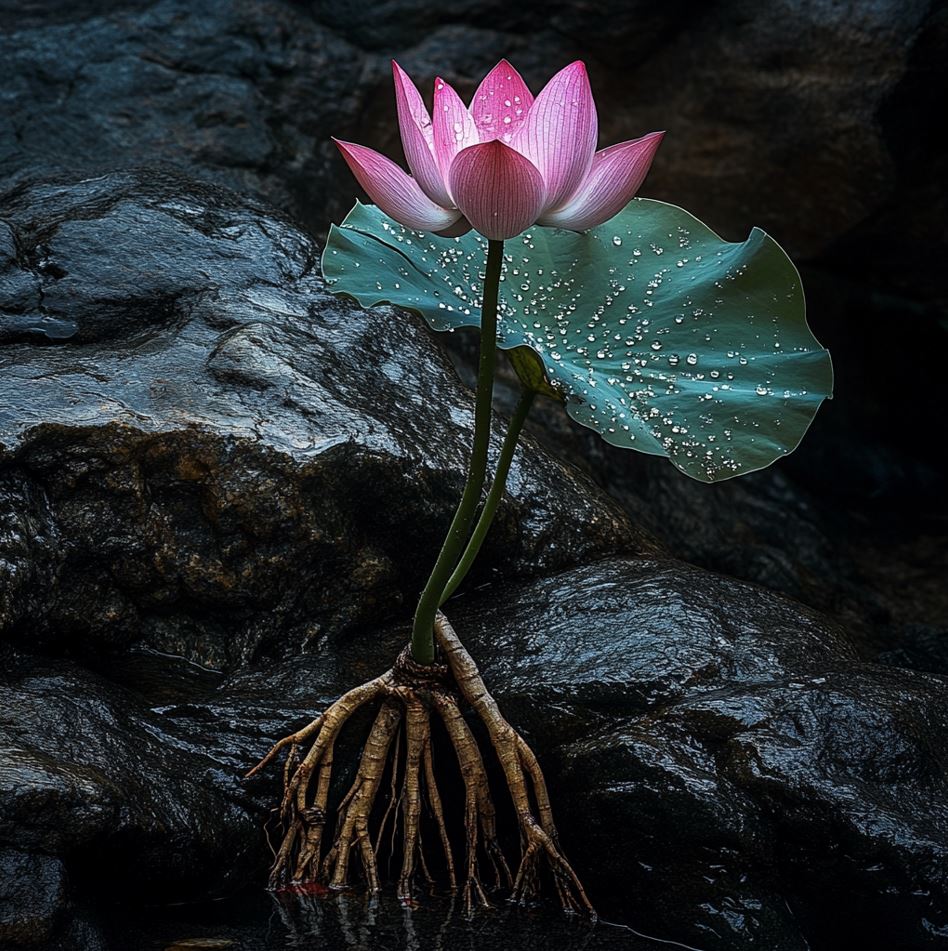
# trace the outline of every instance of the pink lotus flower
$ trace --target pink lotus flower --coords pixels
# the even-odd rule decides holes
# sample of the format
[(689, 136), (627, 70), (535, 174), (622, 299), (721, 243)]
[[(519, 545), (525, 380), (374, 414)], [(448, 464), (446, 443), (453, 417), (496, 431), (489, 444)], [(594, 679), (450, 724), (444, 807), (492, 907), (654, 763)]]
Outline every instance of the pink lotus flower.
[(397, 110), (402, 142), (411, 176), (379, 152), (353, 143), (334, 140), (360, 185), (381, 210), (408, 228), (452, 236), (463, 234), (472, 227), (491, 240), (512, 238), (535, 223), (578, 231), (589, 229), (613, 217), (630, 201), (645, 177), (664, 133), (659, 132), (596, 151), (598, 127), (596, 109), (584, 63), (575, 62), (555, 75), (535, 99), (519, 74), (506, 60), (501, 60), (482, 81), (467, 108), (452, 87), (439, 78), (435, 83), (432, 121), (419, 92), (406, 73), (393, 61)]

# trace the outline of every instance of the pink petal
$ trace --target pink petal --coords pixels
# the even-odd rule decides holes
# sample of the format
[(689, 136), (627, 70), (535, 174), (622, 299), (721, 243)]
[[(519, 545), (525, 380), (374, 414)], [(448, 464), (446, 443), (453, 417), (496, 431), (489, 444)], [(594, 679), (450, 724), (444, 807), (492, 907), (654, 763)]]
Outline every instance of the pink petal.
[(527, 113), (526, 118), (509, 143), (529, 159), (541, 171), (546, 187), (545, 208), (556, 208), (567, 200), (579, 186), (591, 166), (598, 135), (598, 126), (596, 109), (584, 64), (578, 61), (558, 72), (544, 87)]
[(444, 230), (437, 232), (438, 235), (445, 237), (461, 237), (472, 229), (470, 222), (462, 215), (456, 222)]
[(475, 229), (489, 239), (502, 240), (516, 236), (535, 222), (543, 201), (544, 185), (539, 171), (524, 157), (498, 140), (467, 147), (457, 155), (450, 169), (450, 188), (458, 206)]
[(435, 80), (435, 88), (432, 114), (434, 151), (442, 176), (450, 191), (449, 169), (455, 157), (462, 149), (479, 142), (479, 136), (473, 119), (454, 89), (440, 78)]
[(360, 185), (382, 211), (406, 227), (423, 231), (439, 231), (449, 227), (460, 217), (457, 211), (445, 209), (431, 201), (412, 178), (390, 159), (367, 147), (334, 139), (350, 169)]
[(596, 153), (591, 169), (574, 195), (558, 209), (544, 212), (539, 219), (540, 224), (580, 231), (595, 227), (611, 218), (625, 207), (640, 187), (649, 169), (655, 154), (664, 136), (664, 132), (655, 132), (638, 139), (614, 145)]
[(513, 133), (525, 119), (534, 97), (518, 72), (506, 59), (502, 59), (485, 77), (480, 84), (471, 101), (470, 110), (482, 142), (498, 138), (509, 144)]
[(428, 197), (441, 206), (450, 207), (452, 203), (439, 168), (434, 156), (432, 123), (421, 96), (406, 72), (393, 60), (392, 64), (396, 98), (397, 111), (403, 149), (411, 172), (418, 184)]

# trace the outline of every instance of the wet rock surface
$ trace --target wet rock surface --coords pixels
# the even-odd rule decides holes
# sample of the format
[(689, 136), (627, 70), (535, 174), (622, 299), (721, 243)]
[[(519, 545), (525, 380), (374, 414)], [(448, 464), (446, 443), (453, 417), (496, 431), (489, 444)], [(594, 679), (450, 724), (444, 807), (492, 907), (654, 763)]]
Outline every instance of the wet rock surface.
[[(455, 599), (450, 615), (510, 719), (534, 746), (548, 774), (565, 846), (604, 914), (644, 932), (705, 948), (831, 949), (858, 938), (862, 946), (938, 947), (948, 905), (947, 682), (942, 678), (864, 663), (841, 630), (811, 611), (752, 586), (669, 560), (611, 559), (546, 578)], [(301, 725), (338, 693), (384, 669), (408, 635), (401, 625), (344, 639), (326, 651), (221, 676), (153, 654), (132, 654), (95, 672), (25, 657), (7, 658), (3, 731), (2, 839), (62, 861), (74, 882), (93, 859), (108, 877), (83, 896), (114, 929), (108, 902), (126, 902), (145, 892), (155, 900), (201, 899), (262, 881), (267, 856), (262, 827), (277, 794), (278, 770), (246, 783), (238, 778), (275, 738)], [(369, 713), (346, 736), (336, 794), (345, 788)], [(442, 762), (449, 813), (460, 821), (461, 801), (451, 780), (454, 763)]]
[(473, 650), (479, 648), (485, 678), (503, 695), (505, 708), (550, 761), (568, 849), (583, 855), (592, 889), (622, 909), (636, 908), (636, 926), (653, 933), (677, 913), (688, 923), (673, 936), (702, 948), (878, 946), (880, 935), (896, 946), (921, 947), (944, 936), (948, 878), (948, 804), (945, 774), (946, 680), (861, 663), (847, 638), (824, 619), (764, 591), (675, 563), (604, 563), (534, 584), (515, 606), (486, 606), (458, 620)]
[[(5, 4), (0, 46), (9, 69), (2, 94), (8, 120), (0, 127), (0, 172), (10, 183), (64, 168), (94, 175), (117, 166), (163, 162), (205, 179), (257, 194), (294, 214), (318, 235), (348, 210), (357, 189), (328, 139), (335, 134), (399, 154), (388, 61), (393, 54), (420, 79), (441, 73), (465, 94), (500, 56), (509, 55), (537, 87), (555, 64), (578, 56), (587, 59), (600, 106), (603, 143), (661, 127), (669, 131), (643, 194), (687, 206), (726, 237), (741, 238), (753, 224), (764, 226), (802, 263), (812, 327), (835, 356), (838, 390), (798, 452), (778, 470), (701, 492), (657, 460), (605, 450), (594, 437), (563, 429), (558, 409), (551, 413), (555, 452), (568, 453), (679, 557), (772, 587), (832, 614), (862, 637), (867, 657), (926, 670), (948, 671), (948, 604), (944, 599), (946, 484), (940, 444), (929, 422), (945, 412), (940, 356), (944, 351), (944, 149), (928, 116), (948, 109), (945, 10), (932, 2), (870, 4), (856, 11), (826, 3), (767, 5), (731, 0), (700, 11), (686, 4), (523, 5), (499, 17), (481, 3), (439, 12), (406, 0), (378, 5), (292, 4), (274, 0), (188, 5), (176, 0), (87, 3)], [(8, 287), (7, 333), (35, 297), (38, 274), (26, 274)], [(911, 372), (894, 369), (893, 347), (911, 347)], [(11, 252), (13, 233), (0, 221), (0, 261)], [(55, 316), (44, 323), (49, 334), (69, 333)]]
[[(314, 235), (345, 214), (357, 192), (328, 137), (353, 138), (399, 157), (388, 62), (392, 54), (419, 79), (441, 73), (465, 95), (503, 54), (538, 88), (557, 64), (588, 60), (606, 144), (662, 127), (669, 132), (643, 194), (685, 205), (730, 239), (763, 225), (802, 263), (812, 327), (836, 358), (837, 391), (797, 453), (778, 467), (715, 487), (693, 485), (660, 460), (610, 450), (551, 406), (534, 417), (533, 434), (585, 474), (527, 443), (477, 573), (449, 612), (510, 718), (533, 742), (550, 778), (565, 845), (604, 914), (702, 949), (936, 948), (948, 944), (948, 623), (944, 466), (932, 421), (943, 414), (945, 155), (937, 121), (948, 95), (946, 10), (936, 3), (814, 4), (528, 4), (336, 4), (155, 0), (0, 3), (0, 576), (0, 947), (85, 951), (162, 950), (182, 938), (231, 941), (236, 948), (448, 945), (638, 949), (630, 932), (583, 931), (519, 912), (462, 924), (435, 901), (413, 918), (351, 898), (257, 902), (269, 854), (263, 829), (278, 790), (275, 772), (246, 784), (238, 778), (274, 740), (344, 690), (384, 669), (405, 640), (405, 620), (460, 490), (472, 401), (417, 320), (380, 309), (368, 315), (324, 293)], [(355, 722), (341, 749), (337, 794), (351, 774), (364, 722)], [(170, 912), (165, 903), (238, 895), (235, 902)], [(469, 347), (460, 333), (447, 338), (463, 372)], [(227, 677), (157, 652), (161, 650), (229, 669)]]
[[(939, 224), (945, 197), (937, 191), (940, 155), (923, 112), (904, 108), (922, 88), (934, 111), (947, 93), (943, 57), (944, 15), (935, 2), (888, 0), (851, 9), (830, 3), (763, 5), (732, 0), (699, 10), (680, 0), (659, 8), (647, 3), (526, 3), (510, 9), (471, 1), (440, 10), (420, 0), (365, 4), (299, 4), (269, 0), (188, 4), (177, 0), (23, 4), (6, 1), (0, 52), (9, 67), (4, 87), (5, 123), (0, 129), (0, 175), (18, 175), (29, 169), (81, 169), (94, 173), (151, 157), (257, 193), (298, 214), (317, 232), (346, 212), (356, 191), (329, 141), (330, 134), (396, 151), (389, 60), (393, 54), (427, 85), (440, 73), (466, 96), (500, 56), (509, 56), (537, 89), (557, 64), (586, 59), (601, 106), (603, 141), (621, 141), (655, 129), (670, 129), (647, 194), (679, 203), (739, 238), (755, 223), (780, 234), (794, 255), (812, 255), (847, 234), (861, 255), (872, 254), (872, 237), (885, 231), (906, 231), (901, 246), (938, 261)], [(925, 196), (923, 215), (910, 213), (904, 205)]]
[(43, 947), (53, 934), (62, 915), (65, 898), (65, 869), (58, 859), (50, 856), (11, 849), (0, 849), (0, 941), (21, 947)]
[[(2, 731), (5, 754), (0, 773), (3, 839), (42, 854), (65, 856), (82, 877), (94, 875), (104, 894), (116, 888), (147, 888), (151, 898), (160, 901), (207, 890), (211, 894), (233, 885), (234, 870), (240, 868), (257, 829), (244, 808), (207, 786), (222, 765), (203, 751), (199, 743), (175, 735), (157, 711), (144, 706), (141, 695), (67, 662), (40, 662), (8, 657), (2, 690), (5, 715)], [(161, 884), (179, 889), (178, 895), (161, 893)]]
[[(368, 313), (328, 295), (318, 273), (318, 249), (311, 239), (286, 220), (249, 200), (169, 174), (141, 171), (24, 187), (0, 200), (0, 215), (15, 240), (15, 253), (0, 266), (0, 493), (5, 499), (0, 530), (5, 582), (0, 588), (0, 631), (25, 643), (80, 652), (143, 643), (224, 667), (263, 653), (295, 652), (324, 636), (406, 611), (441, 540), (464, 480), (472, 402), (415, 318), (383, 309)], [(657, 550), (592, 483), (527, 443), (516, 459), (507, 502), (485, 553), (481, 574), (545, 571), (613, 550)]]

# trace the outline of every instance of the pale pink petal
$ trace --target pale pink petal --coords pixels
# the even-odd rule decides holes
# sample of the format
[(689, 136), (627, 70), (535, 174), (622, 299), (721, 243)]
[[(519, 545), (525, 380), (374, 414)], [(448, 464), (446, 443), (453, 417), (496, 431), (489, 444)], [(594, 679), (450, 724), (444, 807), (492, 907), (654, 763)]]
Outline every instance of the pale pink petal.
[(513, 134), (524, 120), (534, 98), (521, 76), (506, 59), (502, 59), (483, 79), (471, 101), (470, 110), (482, 142), (498, 138), (509, 144)]
[(514, 237), (533, 224), (542, 205), (544, 194), (543, 180), (538, 170), (524, 157), (498, 140), (467, 147), (457, 155), (450, 169), (450, 186), (456, 203), (474, 228), (489, 239), (500, 240)]
[(591, 165), (597, 141), (598, 127), (596, 109), (584, 63), (575, 62), (555, 75), (539, 94), (527, 113), (526, 118), (509, 143), (529, 159), (540, 171), (546, 187), (545, 208), (556, 208), (568, 200), (582, 182)]
[(539, 224), (579, 231), (594, 227), (610, 219), (626, 206), (643, 182), (665, 132), (655, 132), (638, 139), (614, 145), (596, 153), (591, 169), (574, 195), (558, 209), (544, 212), (539, 219)]
[(334, 139), (355, 178), (371, 199), (383, 212), (408, 228), (424, 231), (439, 231), (450, 227), (460, 216), (456, 210), (448, 210), (431, 201), (412, 178), (390, 159), (367, 147)]
[(463, 149), (480, 141), (476, 126), (468, 110), (453, 88), (439, 77), (435, 82), (434, 100), (432, 113), (434, 152), (444, 181), (450, 190), (449, 170), (456, 155)]
[(398, 118), (402, 143), (406, 159), (413, 176), (427, 196), (439, 205), (450, 207), (452, 203), (439, 168), (434, 156), (432, 123), (421, 96), (411, 79), (393, 59), (392, 63)]

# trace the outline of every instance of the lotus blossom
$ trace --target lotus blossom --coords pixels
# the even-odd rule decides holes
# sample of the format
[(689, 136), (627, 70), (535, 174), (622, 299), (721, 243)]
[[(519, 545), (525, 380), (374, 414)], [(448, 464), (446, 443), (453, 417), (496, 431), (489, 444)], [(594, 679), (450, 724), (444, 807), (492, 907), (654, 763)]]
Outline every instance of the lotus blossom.
[(354, 143), (334, 139), (359, 184), (384, 213), (410, 229), (456, 237), (473, 228), (489, 239), (502, 240), (516, 236), (535, 223), (582, 232), (606, 221), (623, 209), (642, 184), (664, 133), (657, 132), (596, 151), (598, 132), (597, 113), (584, 63), (577, 61), (557, 73), (535, 99), (522, 78), (510, 63), (502, 59), (484, 78), (467, 108), (453, 88), (439, 77), (435, 82), (432, 119), (414, 83), (396, 62), (392, 63), (401, 140), (411, 175), (381, 153)]

